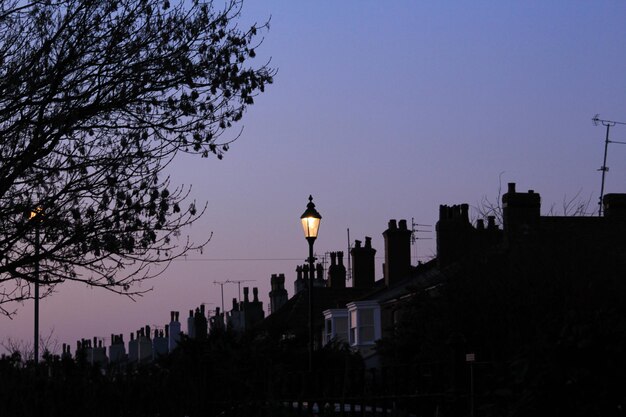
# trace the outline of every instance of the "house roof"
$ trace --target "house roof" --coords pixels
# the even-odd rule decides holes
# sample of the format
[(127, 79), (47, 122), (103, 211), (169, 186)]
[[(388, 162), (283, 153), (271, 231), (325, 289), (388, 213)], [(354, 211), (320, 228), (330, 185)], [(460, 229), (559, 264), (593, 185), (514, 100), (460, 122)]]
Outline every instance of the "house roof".
[(401, 298), (408, 294), (437, 285), (443, 281), (445, 276), (437, 266), (436, 258), (412, 268), (410, 275), (402, 279), (396, 281), (390, 286), (386, 286), (383, 279), (376, 282), (377, 286), (373, 290), (359, 298), (357, 301), (366, 300), (375, 300), (382, 304), (388, 301)]
[[(267, 330), (278, 330), (282, 332), (290, 332), (297, 333), (305, 331), (308, 327), (308, 289), (304, 289), (296, 294), (290, 299), (277, 311), (273, 313), (260, 323), (258, 327)], [(313, 307), (314, 327), (321, 327), (323, 320), (323, 311), (328, 309), (337, 308), (344, 308), (348, 302), (358, 299), (367, 293), (372, 291), (371, 289), (351, 288), (341, 288), (315, 287), (313, 290)]]

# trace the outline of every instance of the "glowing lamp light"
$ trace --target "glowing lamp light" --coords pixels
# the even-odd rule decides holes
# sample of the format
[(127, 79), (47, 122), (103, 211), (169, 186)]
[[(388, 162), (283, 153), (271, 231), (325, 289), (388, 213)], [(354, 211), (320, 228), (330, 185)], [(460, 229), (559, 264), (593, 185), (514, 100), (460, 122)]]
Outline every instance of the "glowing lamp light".
[(301, 217), (302, 226), (306, 239), (317, 239), (320, 223), (322, 217), (319, 213), (315, 208), (315, 205), (312, 201), (312, 196), (309, 196), (309, 203), (307, 204), (307, 208)]
[(43, 210), (41, 207), (38, 207), (36, 208), (30, 212), (29, 219), (32, 219), (37, 216), (40, 215)]

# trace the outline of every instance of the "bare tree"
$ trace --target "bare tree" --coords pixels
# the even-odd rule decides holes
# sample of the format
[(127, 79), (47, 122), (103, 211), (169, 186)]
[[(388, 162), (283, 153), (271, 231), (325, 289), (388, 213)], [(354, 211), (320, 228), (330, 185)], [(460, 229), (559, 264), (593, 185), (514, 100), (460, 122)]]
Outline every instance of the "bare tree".
[[(582, 188), (571, 198), (565, 195), (561, 204), (561, 209), (557, 208), (556, 204), (552, 204), (545, 215), (548, 216), (567, 216), (571, 217), (590, 216), (594, 214), (594, 210), (589, 210), (592, 195), (585, 199), (581, 196)], [(502, 176), (504, 172), (499, 173), (499, 181), (497, 195), (494, 202), (486, 196), (483, 196), (481, 200), (474, 208), (477, 214), (477, 218), (486, 219), (491, 216), (494, 217), (496, 224), (503, 225), (503, 209), (501, 204), (502, 198)]]
[(0, 231), (0, 312), (11, 315), (7, 302), (30, 299), (36, 263), (40, 268), (40, 280), (50, 292), (55, 285), (67, 280), (79, 281), (127, 295), (139, 294), (133, 284), (158, 274), (170, 260), (204, 244), (181, 237), (181, 229), (195, 221), (204, 211), (188, 200), (189, 188), (172, 186), (163, 171), (180, 152), (221, 158), (236, 134), (226, 141), (222, 133), (242, 118), (245, 110), (272, 79), (275, 72), (264, 63), (255, 68), (248, 65), (260, 43), (257, 32), (269, 26), (256, 24), (244, 30), (237, 27), (243, 0), (226, 0), (225, 9), (216, 9), (211, 2), (152, 0), (47, 0), (27, 2), (15, 0), (0, 2)]
[[(23, 363), (34, 360), (34, 349), (32, 341), (29, 341), (8, 337), (1, 341), (0, 342), (0, 347), (4, 349), (9, 355), (18, 354)], [(58, 354), (59, 347), (59, 343), (54, 333), (54, 328), (52, 328), (47, 335), (39, 335), (39, 345), (44, 353), (52, 355)]]

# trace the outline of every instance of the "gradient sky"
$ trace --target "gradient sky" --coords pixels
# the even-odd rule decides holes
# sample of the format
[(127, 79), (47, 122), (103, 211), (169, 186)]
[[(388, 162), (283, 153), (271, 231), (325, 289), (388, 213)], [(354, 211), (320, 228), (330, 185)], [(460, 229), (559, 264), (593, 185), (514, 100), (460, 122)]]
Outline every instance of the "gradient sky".
[[(626, 121), (626, 1), (430, 1), (330, 0), (310, 1), (246, 0), (242, 22), (264, 21), (271, 16), (271, 26), (256, 61), (267, 59), (279, 70), (274, 82), (244, 117), (245, 131), (223, 160), (183, 157), (172, 168), (173, 182), (193, 185), (193, 197), (208, 204), (206, 215), (189, 231), (198, 241), (214, 233), (205, 250), (175, 263), (160, 277), (143, 285), (154, 290), (134, 302), (127, 298), (73, 283), (57, 286), (57, 293), (41, 302), (41, 334), (74, 345), (78, 338), (105, 337), (107, 346), (110, 333), (129, 333), (147, 324), (162, 326), (169, 320), (169, 310), (185, 312), (205, 302), (210, 310), (221, 304), (219, 281), (256, 280), (242, 285), (258, 286), (266, 309), (271, 273), (285, 273), (287, 290), (292, 297), (296, 265), (305, 261), (308, 248), (298, 221), (311, 193), (323, 218), (315, 253), (347, 249), (347, 227), (353, 240), (371, 236), (380, 257), (384, 256), (382, 234), (391, 217), (435, 226), (439, 204), (467, 203), (476, 207), (484, 197), (496, 201), (499, 183), (516, 182), (519, 190), (534, 189), (541, 194), (544, 213), (552, 206), (561, 212), (562, 201), (579, 195), (595, 211), (600, 188), (604, 128), (592, 125), (591, 118), (597, 113), (605, 119)], [(15, 319), (0, 318), (0, 340), (32, 340), (33, 301), (19, 305)], [(606, 192), (626, 192), (626, 146), (610, 144)], [(414, 262), (434, 256), (434, 233), (422, 233), (414, 251)], [(225, 284), (224, 291), (227, 307), (238, 293), (236, 284)], [(626, 141), (626, 125), (612, 129), (612, 139)], [(379, 258), (377, 276), (382, 276)]]

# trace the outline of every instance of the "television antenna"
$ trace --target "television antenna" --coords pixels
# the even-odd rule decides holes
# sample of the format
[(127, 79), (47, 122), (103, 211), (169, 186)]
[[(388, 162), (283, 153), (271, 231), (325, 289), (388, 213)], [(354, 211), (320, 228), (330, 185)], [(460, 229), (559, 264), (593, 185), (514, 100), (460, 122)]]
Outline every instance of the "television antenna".
[(604, 194), (606, 171), (607, 173), (609, 169), (606, 164), (608, 151), (608, 143), (626, 144), (626, 142), (610, 140), (609, 138), (610, 132), (610, 128), (618, 124), (621, 125), (626, 125), (626, 122), (615, 121), (611, 120), (600, 119), (597, 113), (592, 119), (594, 126), (602, 125), (606, 127), (605, 143), (604, 150), (603, 165), (597, 170), (602, 172), (601, 188), (599, 200), (599, 206), (598, 215), (602, 217), (602, 202)]
[(417, 252), (417, 248), (416, 244), (418, 240), (430, 240), (433, 238), (420, 237), (417, 233), (432, 233), (432, 225), (423, 224), (419, 224), (415, 222), (414, 218), (412, 216), (411, 239), (411, 244), (415, 249), (415, 257), (419, 262), (419, 258)]
[(238, 291), (239, 301), (241, 301), (241, 283), (248, 282), (256, 282), (256, 280), (228, 280), (224, 282), (227, 283), (234, 283), (238, 284)]
[(221, 286), (221, 296), (222, 312), (224, 309), (224, 297), (223, 288), (225, 284), (229, 283), (229, 281), (214, 281), (213, 283)]

